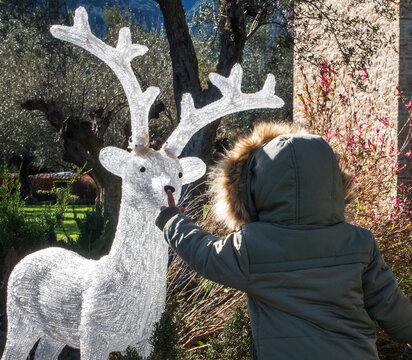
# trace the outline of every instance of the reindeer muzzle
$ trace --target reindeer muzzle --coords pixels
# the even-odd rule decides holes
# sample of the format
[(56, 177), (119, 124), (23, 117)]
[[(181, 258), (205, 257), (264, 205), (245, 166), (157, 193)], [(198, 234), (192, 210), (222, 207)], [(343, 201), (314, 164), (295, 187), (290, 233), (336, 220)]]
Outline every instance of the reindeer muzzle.
[(173, 193), (175, 192), (175, 188), (172, 186), (167, 185), (167, 186), (164, 187), (165, 192), (168, 192), (166, 191), (171, 190), (172, 194)]

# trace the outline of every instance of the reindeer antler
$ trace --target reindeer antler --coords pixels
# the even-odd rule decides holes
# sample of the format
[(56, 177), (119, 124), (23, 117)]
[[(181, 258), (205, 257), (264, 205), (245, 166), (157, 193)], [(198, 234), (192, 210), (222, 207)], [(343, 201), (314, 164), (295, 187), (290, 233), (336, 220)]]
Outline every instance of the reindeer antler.
[(209, 74), (210, 81), (222, 92), (222, 98), (214, 102), (199, 109), (195, 108), (192, 96), (187, 93), (183, 95), (181, 103), (181, 119), (179, 124), (165, 143), (162, 148), (171, 152), (178, 156), (181, 152), (186, 144), (195, 133), (203, 127), (217, 119), (229, 114), (252, 109), (263, 108), (281, 108), (284, 104), (283, 100), (274, 95), (274, 91), (276, 82), (274, 75), (269, 74), (261, 91), (250, 94), (241, 93), (241, 84), (243, 72), (240, 64), (235, 64), (228, 78), (215, 73)]
[(88, 16), (86, 11), (82, 6), (75, 10), (74, 26), (60, 26), (56, 25), (52, 26), (50, 30), (53, 36), (59, 39), (67, 41), (79, 46), (88, 51), (102, 60), (112, 69), (120, 81), (128, 100), (131, 118), (132, 136), (129, 147), (142, 146), (147, 146), (149, 142), (148, 120), (148, 116), (150, 108), (159, 93), (159, 88), (155, 87), (150, 87), (143, 93), (135, 76), (130, 63), (137, 56), (144, 55), (149, 49), (145, 46), (131, 43), (131, 36), (129, 28), (122, 28), (119, 32), (118, 42), (116, 48), (109, 46), (92, 34), (88, 21)]

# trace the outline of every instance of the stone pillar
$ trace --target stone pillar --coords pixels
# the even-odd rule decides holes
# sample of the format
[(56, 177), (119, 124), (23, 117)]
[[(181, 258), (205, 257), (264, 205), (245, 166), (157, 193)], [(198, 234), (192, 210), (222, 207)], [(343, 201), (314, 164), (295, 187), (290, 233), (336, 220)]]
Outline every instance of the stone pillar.
[[(408, 100), (412, 99), (412, 5), (409, 0), (402, 0), (394, 6), (394, 17), (390, 19), (379, 14), (375, 7), (377, 2), (373, 0), (368, 0), (353, 7), (350, 0), (326, 0), (322, 2), (349, 19), (359, 16), (377, 26), (383, 35), (382, 42), (383, 46), (371, 57), (371, 63), (367, 65), (368, 77), (363, 83), (364, 89), (355, 90), (356, 97), (359, 101), (356, 108), (359, 121), (370, 118), (372, 108), (375, 118), (387, 116), (393, 125), (392, 131), (385, 129), (386, 133), (392, 138), (394, 143), (400, 146), (404, 141), (407, 130), (398, 135), (399, 131), (407, 120), (408, 114), (404, 105), (399, 103), (399, 99), (396, 95), (398, 85)], [(299, 50), (307, 49), (306, 55), (311, 53), (316, 54), (315, 58), (338, 62), (342, 57), (335, 40), (329, 31), (324, 29), (330, 24), (315, 13), (307, 17), (308, 5), (303, 4), (297, 10), (298, 16), (306, 11), (305, 18), (309, 19), (304, 27), (299, 19), (295, 24), (296, 30), (294, 74), (294, 122), (303, 122), (302, 105), (298, 97), (303, 91), (303, 80), (298, 69), (303, 66), (310, 77), (318, 68), (308, 61), (302, 60)], [(402, 154), (399, 158), (400, 162), (407, 165), (408, 169), (398, 181), (412, 178), (412, 169), (411, 162)], [(338, 72), (343, 79), (352, 70), (348, 67), (341, 66)], [(375, 131), (381, 125), (377, 123), (374, 127), (368, 127), (369, 131)], [(343, 40), (350, 44), (352, 39), (348, 38)], [(349, 85), (351, 80), (347, 77), (345, 81)], [(402, 153), (408, 152), (409, 147)]]
[[(412, 99), (412, 3), (407, 0), (402, 0), (400, 7), (399, 27), (400, 31), (399, 40), (399, 86), (408, 102)], [(398, 143), (403, 144), (407, 133), (409, 124), (405, 124), (408, 120), (408, 112), (404, 105), (401, 101), (399, 104), (398, 121), (399, 130), (406, 125), (404, 129), (399, 135)], [(400, 182), (407, 180), (412, 180), (412, 162), (408, 160), (404, 154), (401, 154), (399, 161), (401, 165), (407, 165), (407, 170), (402, 173), (399, 179)], [(411, 146), (410, 142), (404, 152), (407, 152)]]

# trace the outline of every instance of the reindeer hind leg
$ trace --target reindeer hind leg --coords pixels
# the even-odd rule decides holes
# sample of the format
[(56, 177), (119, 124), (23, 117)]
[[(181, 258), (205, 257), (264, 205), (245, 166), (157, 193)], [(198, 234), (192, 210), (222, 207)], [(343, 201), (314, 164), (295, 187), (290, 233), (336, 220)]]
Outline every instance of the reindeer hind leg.
[(43, 335), (40, 340), (35, 353), (35, 360), (57, 360), (59, 355), (65, 346), (65, 344), (55, 340), (47, 335)]
[(14, 309), (9, 307), (8, 316), (8, 324), (7, 339), (2, 358), (2, 360), (25, 360), (28, 356), (31, 350), (42, 334), (40, 330), (24, 317), (24, 315)]

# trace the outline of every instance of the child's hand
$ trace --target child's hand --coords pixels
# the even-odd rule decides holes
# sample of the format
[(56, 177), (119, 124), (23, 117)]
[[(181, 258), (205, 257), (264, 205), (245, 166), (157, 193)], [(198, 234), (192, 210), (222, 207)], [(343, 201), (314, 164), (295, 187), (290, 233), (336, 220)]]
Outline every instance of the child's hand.
[[(176, 207), (176, 204), (173, 195), (172, 191), (170, 189), (166, 191), (168, 199), (168, 206), (171, 207)], [(185, 212), (185, 208), (184, 207), (180, 207), (179, 210), (183, 213)], [(167, 208), (166, 206), (162, 206), (161, 209), (162, 210), (166, 209)]]

